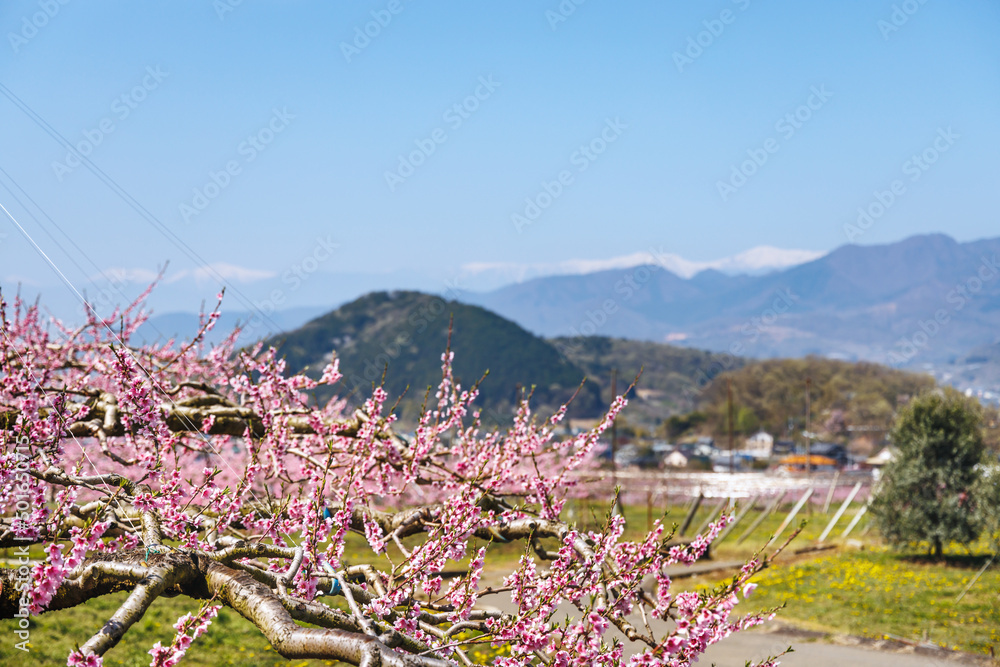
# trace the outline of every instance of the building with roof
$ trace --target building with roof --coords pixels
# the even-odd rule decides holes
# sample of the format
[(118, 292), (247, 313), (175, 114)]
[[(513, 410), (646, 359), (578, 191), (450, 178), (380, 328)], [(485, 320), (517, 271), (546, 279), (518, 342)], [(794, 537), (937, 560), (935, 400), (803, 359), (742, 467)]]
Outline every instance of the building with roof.
[(762, 430), (746, 439), (744, 452), (755, 458), (769, 458), (772, 456), (774, 447), (774, 437)]

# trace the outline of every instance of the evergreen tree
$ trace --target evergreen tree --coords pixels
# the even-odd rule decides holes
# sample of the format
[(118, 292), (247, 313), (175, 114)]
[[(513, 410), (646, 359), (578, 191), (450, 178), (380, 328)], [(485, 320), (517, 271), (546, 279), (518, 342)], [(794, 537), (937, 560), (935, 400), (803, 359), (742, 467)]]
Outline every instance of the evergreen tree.
[(983, 529), (989, 538), (995, 553), (1000, 553), (1000, 467), (994, 453), (990, 462), (985, 469), (980, 482), (979, 500), (983, 522)]
[(915, 399), (899, 413), (891, 433), (892, 441), (898, 449), (898, 458), (886, 467), (883, 482), (871, 508), (883, 536), (894, 545), (925, 543), (936, 557), (941, 557), (945, 544), (954, 541), (966, 544), (976, 540), (983, 527), (983, 503), (989, 501), (983, 496), (982, 469), (984, 446), (982, 431), (982, 411), (978, 404), (950, 388), (925, 394)]

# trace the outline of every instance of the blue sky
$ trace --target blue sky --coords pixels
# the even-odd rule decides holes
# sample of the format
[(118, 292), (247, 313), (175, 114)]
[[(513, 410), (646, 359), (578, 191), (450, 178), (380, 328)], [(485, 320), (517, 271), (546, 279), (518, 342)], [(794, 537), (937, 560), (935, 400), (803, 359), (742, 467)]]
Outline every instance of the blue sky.
[[(886, 243), (919, 233), (944, 232), (962, 241), (996, 236), (1000, 98), (1000, 4), (984, 1), (698, 2), (416, 2), (108, 2), (11, 1), (0, 4), (0, 84), (75, 146), (93, 139), (88, 158), (116, 184), (118, 193), (84, 167), (7, 96), (0, 97), (0, 201), (76, 287), (93, 295), (106, 284), (100, 274), (127, 276), (109, 295), (128, 296), (169, 259), (168, 283), (152, 301), (161, 310), (194, 310), (213, 295), (220, 275), (230, 283), (230, 307), (241, 309), (279, 293), (282, 307), (335, 304), (375, 287), (412, 287), (445, 292), (452, 283), (484, 287), (516, 274), (519, 267), (553, 271), (582, 260), (607, 261), (656, 249), (697, 262), (729, 257), (760, 245), (825, 252), (847, 242)], [(8, 293), (20, 282), (59, 310), (74, 301), (71, 292), (5, 215), (0, 221), (0, 286)], [(844, 230), (898, 180), (902, 193), (859, 235)], [(122, 191), (147, 212), (146, 219), (123, 201)], [(916, 167), (910, 159), (926, 152), (935, 162)], [(495, 269), (478, 282), (470, 265)]]

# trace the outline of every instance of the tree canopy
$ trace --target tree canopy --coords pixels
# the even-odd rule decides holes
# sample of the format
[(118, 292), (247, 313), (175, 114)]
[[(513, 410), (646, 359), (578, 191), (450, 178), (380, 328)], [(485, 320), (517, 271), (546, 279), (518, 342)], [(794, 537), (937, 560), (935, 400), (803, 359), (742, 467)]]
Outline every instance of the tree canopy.
[[(123, 590), (129, 595), (95, 635), (82, 637), (66, 664), (97, 666), (160, 595), (191, 600), (191, 613), (178, 620), (173, 642), (151, 646), (152, 666), (176, 665), (223, 605), (249, 619), (284, 657), (337, 659), (355, 665), (470, 665), (470, 645), (504, 646), (498, 665), (690, 665), (711, 643), (763, 621), (766, 612), (731, 619), (731, 610), (767, 557), (753, 557), (731, 581), (708, 593), (675, 592), (663, 568), (698, 559), (731, 518), (724, 515), (691, 543), (675, 544), (660, 521), (638, 541), (625, 540), (623, 519), (610, 513), (598, 530), (585, 530), (566, 520), (562, 509), (594, 465), (596, 442), (627, 403), (618, 395), (594, 430), (560, 441), (554, 434), (567, 409), (542, 419), (523, 401), (511, 428), (485, 429), (475, 408), (478, 386), (461, 387), (452, 373), (452, 353), (443, 354), (440, 380), (410, 438), (396, 433), (389, 394), (380, 386), (353, 412), (337, 397), (317, 408), (307, 400), (316, 387), (336, 385), (341, 376), (335, 355), (316, 377), (284, 374), (285, 364), (272, 349), (235, 350), (236, 332), (221, 345), (207, 350), (202, 338), (217, 322), (218, 308), (205, 316), (201, 333), (193, 341), (136, 347), (128, 341), (146, 317), (139, 301), (103, 320), (92, 313), (80, 328), (42, 322), (38, 305), (6, 304), (0, 294), (0, 548), (12, 550), (22, 566), (0, 568), (0, 618), (16, 619), (21, 650), (30, 650), (30, 617)], [(500, 585), (481, 584), (492, 544), (523, 542), (523, 554)], [(362, 544), (362, 557), (345, 546)]]
[(872, 503), (872, 510), (883, 536), (893, 544), (923, 543), (940, 558), (944, 546), (953, 541), (968, 544), (978, 538), (991, 504), (983, 486), (984, 443), (982, 433), (982, 408), (950, 387), (926, 393), (910, 402), (898, 415), (890, 436), (898, 451), (898, 457), (886, 467), (881, 487)]
[[(714, 432), (725, 432), (728, 417), (727, 400), (727, 381), (731, 382), (734, 405), (751, 413), (759, 420), (759, 427), (773, 434), (784, 433), (790, 419), (798, 429), (805, 427), (805, 402), (806, 380), (811, 379), (812, 430), (821, 430), (828, 420), (831, 426), (861, 425), (888, 428), (897, 409), (909, 398), (933, 387), (936, 383), (930, 376), (893, 369), (875, 363), (846, 361), (809, 357), (802, 359), (774, 359), (749, 363), (743, 367), (717, 376), (701, 393), (698, 410), (708, 415), (708, 424)], [(824, 434), (831, 437), (843, 434), (834, 432)]]

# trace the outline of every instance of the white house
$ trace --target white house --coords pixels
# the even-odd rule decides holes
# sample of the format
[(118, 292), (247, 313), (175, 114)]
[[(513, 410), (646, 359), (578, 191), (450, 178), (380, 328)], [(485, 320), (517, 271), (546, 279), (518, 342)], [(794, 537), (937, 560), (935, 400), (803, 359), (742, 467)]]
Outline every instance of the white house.
[(746, 453), (756, 458), (769, 458), (773, 452), (774, 440), (773, 436), (767, 433), (762, 430), (757, 433), (746, 440)]
[(678, 450), (675, 450), (667, 455), (664, 460), (664, 464), (668, 467), (675, 468), (685, 468), (688, 464), (689, 460), (688, 457)]
[(870, 465), (880, 467), (885, 465), (890, 462), (894, 461), (897, 457), (897, 452), (889, 447), (885, 447), (880, 451), (867, 459), (866, 463)]

